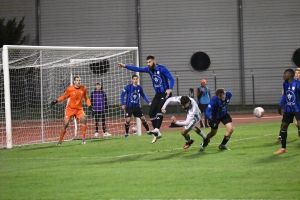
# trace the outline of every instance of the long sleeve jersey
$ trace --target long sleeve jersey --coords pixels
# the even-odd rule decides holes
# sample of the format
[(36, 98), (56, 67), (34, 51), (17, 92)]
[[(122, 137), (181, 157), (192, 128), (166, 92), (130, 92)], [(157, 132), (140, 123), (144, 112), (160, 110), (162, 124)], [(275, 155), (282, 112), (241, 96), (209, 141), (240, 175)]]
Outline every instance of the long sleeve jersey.
[(229, 91), (225, 91), (226, 95), (225, 94), (225, 99), (224, 101), (220, 99), (215, 95), (210, 101), (207, 108), (205, 113), (208, 120), (212, 119), (211, 118), (211, 117), (215, 119), (219, 119), (226, 115), (228, 112), (228, 106), (230, 102), (231, 96), (232, 98), (232, 93)]
[[(140, 102), (140, 97), (141, 95), (148, 104), (150, 103), (150, 102), (148, 98), (143, 91), (142, 87), (139, 85), (135, 86), (132, 84), (128, 84), (124, 89), (121, 94), (121, 104), (126, 106), (127, 107), (133, 107), (133, 108), (137, 107), (141, 107)], [(126, 104), (125, 103), (124, 98), (126, 94)]]
[(61, 102), (65, 100), (66, 99), (68, 99), (66, 108), (77, 109), (83, 109), (82, 103), (82, 99), (83, 97), (85, 101), (88, 106), (91, 106), (91, 103), (87, 95), (85, 86), (81, 86), (78, 88), (73, 87), (75, 86), (69, 86), (66, 90), (64, 94), (57, 99), (58, 102)]
[(91, 101), (94, 111), (104, 111), (108, 110), (107, 96), (106, 95), (104, 91), (100, 90), (98, 91), (96, 90), (91, 93)]
[[(201, 112), (198, 107), (197, 102), (192, 98), (190, 98), (191, 102), (191, 105), (187, 111), (187, 116), (185, 121), (176, 121), (175, 124), (182, 126), (186, 126), (194, 119), (196, 119), (196, 121), (199, 121), (201, 117)], [(163, 109), (165, 109), (170, 102), (176, 102), (180, 103), (180, 100), (182, 96), (174, 96), (176, 97), (171, 97), (167, 99), (162, 108)]]
[(167, 89), (173, 89), (174, 85), (174, 79), (172, 75), (166, 67), (162, 65), (158, 64), (157, 64), (155, 69), (153, 70), (152, 70), (148, 67), (144, 67), (138, 68), (140, 67), (126, 65), (125, 68), (129, 69), (129, 70), (137, 72), (141, 72), (148, 73), (150, 76), (153, 84), (153, 88), (154, 88), (156, 94), (165, 93)]

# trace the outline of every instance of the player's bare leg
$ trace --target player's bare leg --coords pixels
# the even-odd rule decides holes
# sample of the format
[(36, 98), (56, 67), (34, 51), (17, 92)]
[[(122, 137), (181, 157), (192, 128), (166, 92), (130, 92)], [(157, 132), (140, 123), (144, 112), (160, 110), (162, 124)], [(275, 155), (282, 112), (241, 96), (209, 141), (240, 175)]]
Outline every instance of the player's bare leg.
[(214, 129), (212, 127), (210, 133), (207, 134), (205, 140), (204, 138), (202, 145), (201, 143), (200, 151), (204, 151), (206, 147), (207, 147), (209, 143), (211, 138), (215, 136), (218, 130), (219, 129)]
[(64, 136), (66, 132), (66, 130), (68, 127), (70, 120), (71, 119), (65, 119), (63, 123), (63, 130), (62, 130), (60, 135), (59, 142), (58, 141), (57, 146), (60, 146), (62, 143)]
[(232, 134), (234, 130), (233, 125), (232, 123), (227, 123), (226, 125), (225, 123), (226, 131), (226, 132), (222, 141), (220, 145), (219, 144), (219, 149), (222, 150), (230, 150), (226, 145), (228, 141), (229, 141)]
[(189, 132), (190, 131), (184, 128), (186, 127), (183, 127), (181, 131), (181, 133), (185, 139), (186, 141), (186, 142), (183, 147), (185, 149), (189, 148), (194, 142), (194, 140), (190, 138)]
[(81, 124), (82, 141), (82, 144), (85, 144), (85, 137), (87, 128), (86, 123), (87, 125), (87, 119), (85, 115), (81, 115), (79, 120)]

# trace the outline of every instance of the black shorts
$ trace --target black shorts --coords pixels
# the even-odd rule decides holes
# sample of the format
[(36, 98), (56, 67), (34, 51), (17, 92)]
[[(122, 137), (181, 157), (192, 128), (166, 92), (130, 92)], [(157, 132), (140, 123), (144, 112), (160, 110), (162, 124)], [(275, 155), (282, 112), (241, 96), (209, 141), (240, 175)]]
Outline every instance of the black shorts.
[(293, 122), (293, 118), (295, 117), (298, 122), (300, 119), (300, 113), (298, 112), (284, 112), (283, 115), (282, 122), (288, 123), (288, 124)]
[(198, 104), (199, 110), (200, 108), (201, 113), (205, 113), (206, 109), (208, 106), (208, 104)]
[(218, 129), (218, 126), (221, 121), (225, 126), (227, 123), (231, 123), (232, 121), (232, 119), (228, 113), (227, 114), (222, 117), (223, 118), (216, 119), (212, 119), (209, 124), (212, 129)]
[(167, 98), (168, 98), (172, 96), (172, 93), (170, 93), (167, 97), (167, 93), (158, 93), (160, 94), (156, 94), (153, 99), (151, 103), (149, 114), (151, 118), (152, 115), (154, 117), (158, 114), (156, 113), (161, 113), (161, 109), (165, 102)]
[(143, 113), (141, 108), (126, 107), (125, 112), (125, 118), (130, 117), (133, 115), (135, 117), (139, 117), (139, 118), (143, 116)]

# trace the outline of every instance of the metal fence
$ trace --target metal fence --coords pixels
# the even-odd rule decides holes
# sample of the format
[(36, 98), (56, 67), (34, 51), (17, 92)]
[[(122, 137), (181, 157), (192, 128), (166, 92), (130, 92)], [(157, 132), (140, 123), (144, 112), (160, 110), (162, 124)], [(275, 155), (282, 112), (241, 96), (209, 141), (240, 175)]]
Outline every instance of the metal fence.
[[(208, 88), (210, 88), (212, 97), (214, 95), (217, 88), (223, 88), (232, 92), (233, 96), (230, 105), (232, 106), (253, 108), (257, 106), (272, 107), (277, 106), (281, 98), (282, 85), (283, 81), (283, 73), (286, 68), (278, 68), (268, 69), (264, 68), (258, 69), (246, 69), (242, 71), (238, 69), (228, 69), (208, 70), (201, 72), (183, 70), (171, 71), (175, 79), (175, 84), (173, 90), (173, 96), (190, 95), (194, 94), (194, 99), (197, 100), (196, 94), (196, 90), (200, 85), (200, 79), (206, 79)], [(148, 74), (143, 74), (142, 80), (142, 85), (148, 97), (153, 97), (154, 93), (151, 81)]]

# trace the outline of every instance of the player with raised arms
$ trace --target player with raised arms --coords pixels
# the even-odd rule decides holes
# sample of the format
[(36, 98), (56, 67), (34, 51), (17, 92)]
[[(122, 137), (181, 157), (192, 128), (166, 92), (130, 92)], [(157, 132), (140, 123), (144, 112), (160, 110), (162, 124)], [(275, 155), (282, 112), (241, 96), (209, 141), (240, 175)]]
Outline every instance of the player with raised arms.
[[(125, 110), (125, 119), (126, 117), (125, 126), (125, 138), (129, 136), (130, 120), (133, 113), (134, 117), (138, 117), (141, 119), (142, 123), (146, 130), (149, 135), (151, 133), (150, 132), (147, 121), (146, 120), (141, 109), (140, 100), (140, 96), (142, 96), (149, 106), (151, 103), (148, 98), (143, 91), (142, 87), (138, 84), (138, 76), (136, 75), (132, 75), (132, 84), (127, 85), (124, 89), (121, 94), (121, 99), (122, 109)], [(124, 100), (126, 94), (126, 103)]]
[(202, 130), (195, 125), (200, 122), (201, 118), (201, 111), (199, 110), (197, 102), (192, 98), (188, 96), (175, 96), (177, 97), (172, 97), (167, 99), (162, 108), (162, 113), (166, 113), (166, 109), (167, 105), (171, 102), (177, 102), (181, 104), (183, 109), (185, 109), (187, 113), (187, 116), (185, 121), (176, 121), (176, 117), (172, 116), (172, 123), (183, 127), (181, 131), (182, 136), (185, 138), (186, 142), (183, 147), (185, 149), (189, 148), (194, 142), (194, 140), (190, 137), (189, 133), (192, 129), (193, 130), (204, 139), (206, 139), (206, 135), (201, 131)]
[(161, 126), (163, 120), (163, 116), (161, 112), (161, 109), (166, 100), (167, 99), (172, 96), (172, 91), (174, 84), (174, 79), (172, 75), (169, 71), (168, 68), (160, 64), (156, 63), (155, 57), (151, 55), (146, 57), (148, 67), (144, 67), (138, 68), (140, 67), (126, 65), (123, 63), (118, 63), (118, 66), (132, 71), (148, 73), (150, 75), (155, 93), (149, 112), (150, 119), (153, 127), (155, 129), (150, 132), (154, 135), (152, 142), (153, 143), (158, 139), (162, 137), (162, 136), (159, 130)]
[(93, 113), (91, 114), (94, 115), (94, 112), (89, 99), (87, 95), (87, 91), (86, 86), (81, 85), (81, 79), (79, 76), (75, 76), (73, 80), (73, 85), (68, 87), (63, 95), (61, 96), (57, 99), (51, 102), (51, 107), (58, 103), (63, 101), (66, 99), (68, 99), (67, 105), (65, 111), (64, 121), (63, 128), (60, 135), (59, 141), (57, 144), (58, 146), (62, 144), (63, 138), (65, 134), (70, 121), (73, 116), (76, 117), (76, 120), (79, 120), (81, 124), (82, 142), (82, 144), (85, 144), (85, 136), (87, 128), (86, 123), (87, 125), (87, 119), (83, 109), (82, 103), (82, 99), (83, 97), (85, 101), (88, 106), (89, 110)]

